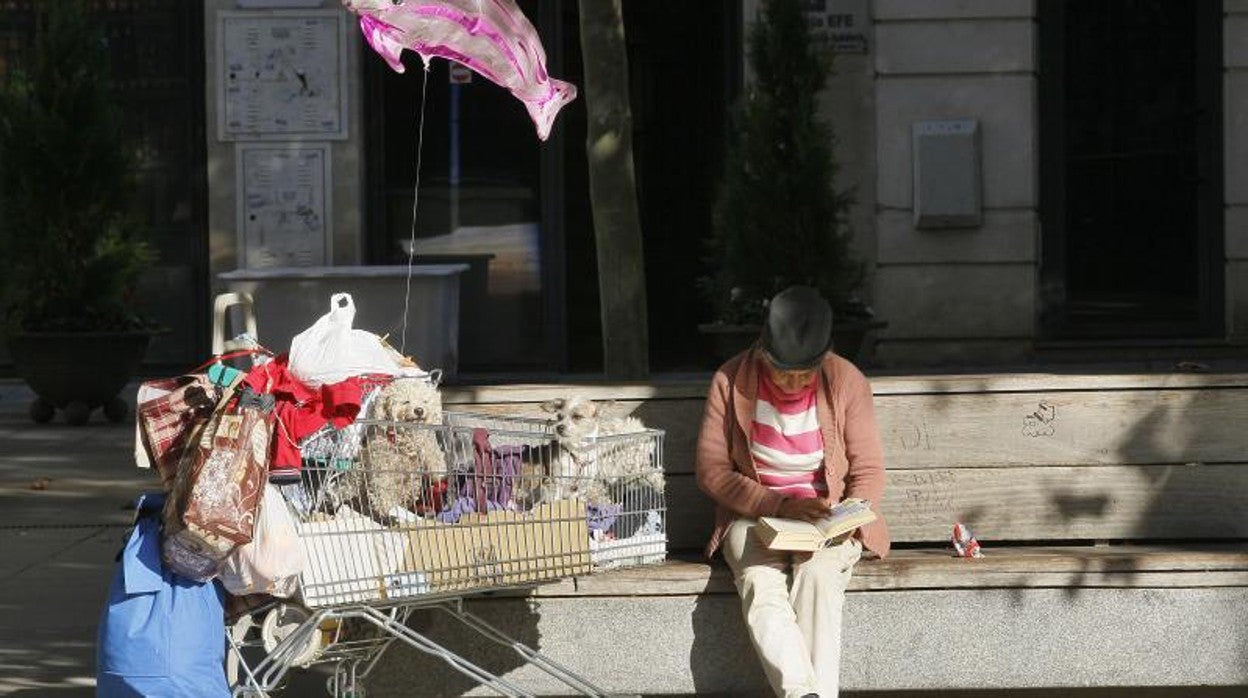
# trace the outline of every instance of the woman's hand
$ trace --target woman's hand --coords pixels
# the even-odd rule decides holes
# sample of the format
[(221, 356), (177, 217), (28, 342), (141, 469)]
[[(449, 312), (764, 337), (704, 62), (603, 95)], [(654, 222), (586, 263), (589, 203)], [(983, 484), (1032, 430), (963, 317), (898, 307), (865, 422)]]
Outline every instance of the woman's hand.
[(804, 499), (787, 499), (783, 500), (778, 510), (779, 517), (801, 520), (813, 523), (827, 517), (830, 512), (830, 505), (827, 500), (820, 498), (808, 498)]

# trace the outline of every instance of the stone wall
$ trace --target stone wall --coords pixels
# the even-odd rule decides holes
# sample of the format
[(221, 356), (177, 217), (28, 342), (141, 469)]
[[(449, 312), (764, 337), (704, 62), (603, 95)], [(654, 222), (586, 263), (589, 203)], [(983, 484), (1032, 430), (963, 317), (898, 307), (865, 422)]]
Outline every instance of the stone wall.
[[(206, 161), (208, 190), (209, 264), (210, 285), (214, 293), (223, 289), (216, 275), (239, 268), (238, 249), (236, 147), (238, 142), (218, 140), (218, 84), (223, 66), (218, 65), (217, 33), (219, 12), (243, 12), (234, 0), (204, 0), (205, 114)], [(362, 257), (363, 148), (362, 39), (356, 23), (345, 12), (342, 18), (346, 29), (346, 89), (348, 138), (344, 140), (306, 139), (316, 143), (330, 143), (332, 180), (331, 223), (332, 238), (327, 265), (359, 264)], [(322, 0), (320, 8), (301, 8), (296, 11), (340, 10), (341, 4), (336, 0)], [(269, 10), (250, 10), (258, 16), (269, 14)]]
[[(877, 312), (890, 323), (876, 347), (883, 363), (998, 362), (1021, 358), (1030, 351), (1035, 328), (1038, 220), (1038, 157), (1035, 5), (1031, 0), (874, 0), (875, 47), (876, 217), (878, 260), (875, 295)], [(978, 119), (981, 137), (983, 224), (972, 229), (917, 230), (913, 223), (911, 128), (917, 120)]]
[(1224, 0), (1223, 7), (1225, 18), (1223, 25), (1224, 68), (1223, 97), (1224, 119), (1225, 224), (1227, 327), (1230, 338), (1238, 343), (1248, 341), (1248, 0)]

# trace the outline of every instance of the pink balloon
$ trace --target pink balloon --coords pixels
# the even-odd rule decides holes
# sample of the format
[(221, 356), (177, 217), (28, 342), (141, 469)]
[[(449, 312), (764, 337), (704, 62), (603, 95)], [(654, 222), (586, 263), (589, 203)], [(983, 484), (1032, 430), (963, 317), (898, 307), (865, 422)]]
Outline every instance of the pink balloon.
[(546, 71), (544, 50), (533, 26), (512, 0), (386, 0), (341, 0), (346, 7), (359, 15), (361, 28), (369, 44), (396, 72), (405, 72), (400, 55), (405, 48), (418, 53), (427, 64), (432, 57), (439, 57), (458, 62), (505, 88), (524, 103), (537, 128), (539, 138), (546, 141), (559, 110), (578, 95), (574, 85), (550, 77)]

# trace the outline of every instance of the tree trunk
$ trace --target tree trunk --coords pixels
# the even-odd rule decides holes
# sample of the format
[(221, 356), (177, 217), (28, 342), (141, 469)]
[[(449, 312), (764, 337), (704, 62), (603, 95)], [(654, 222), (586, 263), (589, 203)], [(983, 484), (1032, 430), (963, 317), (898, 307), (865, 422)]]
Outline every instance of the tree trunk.
[(643, 246), (635, 183), (627, 55), (621, 0), (578, 0), (587, 112), (587, 151), (591, 202), (596, 242), (605, 371), (609, 378), (637, 379), (648, 375), (648, 331)]

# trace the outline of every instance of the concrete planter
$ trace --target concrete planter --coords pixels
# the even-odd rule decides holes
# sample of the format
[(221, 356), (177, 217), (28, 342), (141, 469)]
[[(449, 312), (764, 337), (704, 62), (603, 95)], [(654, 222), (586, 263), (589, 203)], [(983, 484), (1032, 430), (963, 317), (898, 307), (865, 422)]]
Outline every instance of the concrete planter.
[[(232, 291), (249, 293), (253, 296), (260, 343), (277, 353), (287, 351), (294, 336), (311, 325), (330, 309), (330, 298), (335, 293), (344, 292), (352, 294), (357, 310), (354, 326), (386, 337), (394, 347), (399, 348), (403, 331), (404, 299), (407, 292), (407, 265), (384, 266), (294, 267), (238, 270), (220, 274), (218, 278)], [(446, 379), (455, 377), (458, 366), (460, 276), (470, 268), (467, 264), (414, 265), (410, 287), (405, 353), (413, 357), (425, 369), (441, 368)]]
[(128, 415), (128, 404), (118, 396), (120, 392), (137, 371), (153, 334), (149, 332), (33, 332), (11, 334), (6, 340), (17, 373), (38, 396), (30, 407), (31, 418), (40, 423), (51, 421), (57, 409), (63, 410), (69, 423), (77, 425), (86, 423), (95, 409), (101, 407), (109, 421), (120, 422)]

